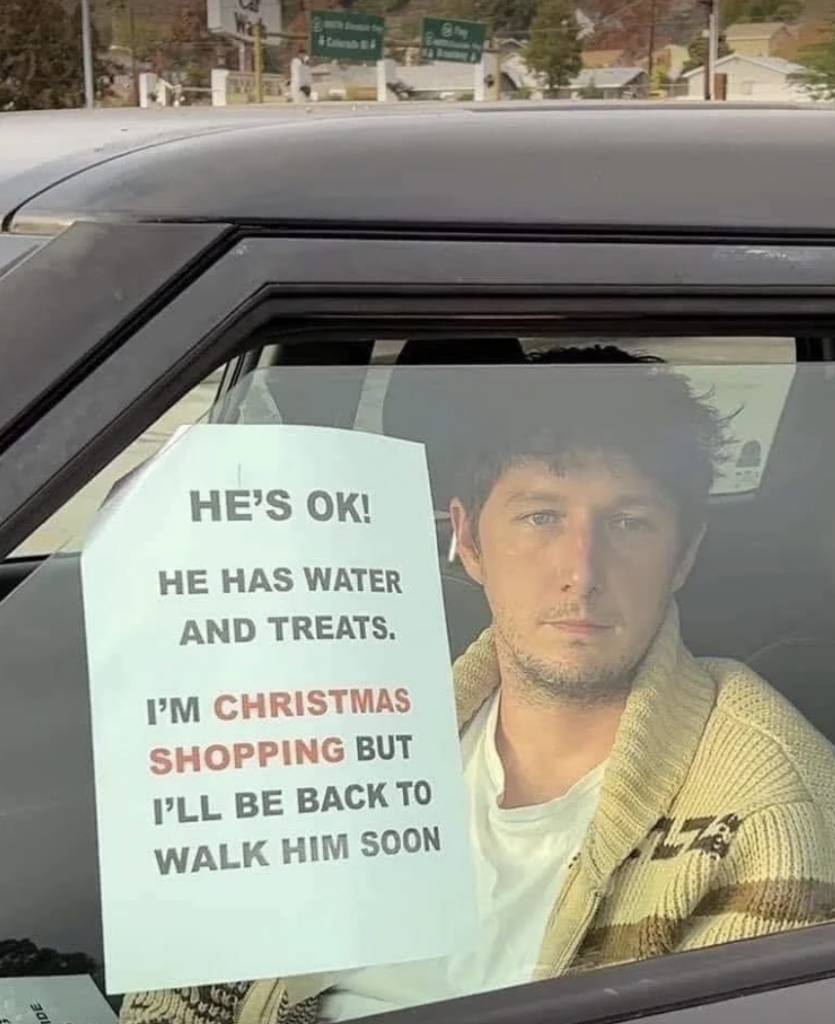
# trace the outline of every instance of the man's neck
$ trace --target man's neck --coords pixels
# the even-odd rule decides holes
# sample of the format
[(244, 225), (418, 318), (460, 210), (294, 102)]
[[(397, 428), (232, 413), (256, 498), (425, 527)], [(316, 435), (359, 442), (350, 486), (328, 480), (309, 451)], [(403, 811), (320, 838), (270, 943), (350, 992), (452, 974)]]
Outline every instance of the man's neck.
[(496, 734), (496, 747), (504, 769), (505, 783), (502, 806), (508, 808), (537, 805), (561, 797), (610, 755), (626, 701), (626, 695), (607, 704), (585, 707), (553, 701), (536, 700), (515, 680), (502, 673)]

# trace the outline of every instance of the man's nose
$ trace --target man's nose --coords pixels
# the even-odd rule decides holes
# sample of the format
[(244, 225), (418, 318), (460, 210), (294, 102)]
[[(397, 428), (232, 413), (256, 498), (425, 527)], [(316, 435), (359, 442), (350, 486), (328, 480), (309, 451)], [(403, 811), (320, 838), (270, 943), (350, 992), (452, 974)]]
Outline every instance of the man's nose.
[(561, 587), (564, 592), (584, 597), (601, 589), (603, 573), (603, 543), (593, 518), (589, 516), (581, 516), (568, 524), (563, 536), (559, 558), (560, 564)]

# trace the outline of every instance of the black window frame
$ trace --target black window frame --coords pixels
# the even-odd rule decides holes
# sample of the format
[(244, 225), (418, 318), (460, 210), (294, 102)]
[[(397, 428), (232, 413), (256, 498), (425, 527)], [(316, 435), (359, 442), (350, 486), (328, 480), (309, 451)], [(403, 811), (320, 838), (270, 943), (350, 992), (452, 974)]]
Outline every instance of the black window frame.
[[(499, 235), (478, 239), (362, 237), (276, 236), (264, 232), (243, 238), (227, 225), (87, 224), (79, 221), (0, 281), (0, 298), (10, 330), (28, 330), (36, 343), (52, 337), (36, 372), (10, 374), (18, 383), (16, 432), (0, 429), (0, 556), (5, 555), (202, 378), (237, 355), (247, 334), (280, 312), (293, 327), (312, 317), (347, 325), (366, 315), (396, 323), (405, 316), (426, 315), (428, 298), (435, 317), (498, 318), (502, 317), (589, 318), (599, 331), (604, 318), (665, 322), (716, 317), (766, 325), (781, 315), (809, 324), (815, 317), (835, 322), (835, 247), (797, 242), (792, 246), (742, 243), (600, 242), (545, 239), (513, 241)], [(100, 323), (101, 293), (119, 285), (102, 265), (103, 277), (78, 280), (72, 272), (54, 270), (60, 249), (71, 267), (75, 240), (105, 229), (109, 246), (127, 246), (132, 258), (120, 265), (119, 276), (154, 262), (164, 236), (173, 228), (194, 231), (168, 281), (156, 280)], [(53, 311), (65, 302), (73, 307), (75, 322), (84, 328), (86, 315), (99, 310), (96, 338), (87, 323), (83, 352), (69, 367), (55, 340)], [(52, 287), (50, 303), (32, 301), (45, 267)], [(44, 308), (49, 312), (33, 326), (31, 317)]]

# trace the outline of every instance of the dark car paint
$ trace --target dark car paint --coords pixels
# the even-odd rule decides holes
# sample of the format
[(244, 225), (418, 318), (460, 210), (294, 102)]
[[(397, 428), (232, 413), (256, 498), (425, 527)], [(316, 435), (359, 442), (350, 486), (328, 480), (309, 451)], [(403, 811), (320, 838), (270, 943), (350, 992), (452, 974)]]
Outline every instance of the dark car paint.
[[(131, 231), (118, 231), (103, 224), (79, 224), (45, 244), (30, 260), (25, 273), (13, 272), (0, 278), (0, 306), (5, 311), (0, 326), (0, 345), (5, 349), (0, 384), (0, 451), (22, 427), (21, 418), (38, 415), (38, 407), (70, 387), (82, 363), (87, 369), (106, 356), (107, 347), (119, 330), (136, 324), (144, 309), (188, 279), (224, 237), (224, 228), (212, 225), (138, 225)], [(92, 284), (88, 287), (79, 286), (85, 279)]]
[(835, 109), (741, 110), (694, 107), (690, 111), (609, 107), (517, 112), (511, 107), (475, 116), (467, 109), (442, 118), (424, 114), (385, 118), (339, 119), (250, 127), (235, 133), (195, 137), (126, 155), (118, 160), (118, 174), (109, 163), (75, 176), (23, 205), (12, 220), (10, 229), (28, 231), (64, 223), (71, 217), (206, 219), (253, 223), (311, 224), (426, 225), (474, 229), (480, 226), (557, 230), (764, 233), (835, 236), (835, 181), (830, 171), (835, 152)]

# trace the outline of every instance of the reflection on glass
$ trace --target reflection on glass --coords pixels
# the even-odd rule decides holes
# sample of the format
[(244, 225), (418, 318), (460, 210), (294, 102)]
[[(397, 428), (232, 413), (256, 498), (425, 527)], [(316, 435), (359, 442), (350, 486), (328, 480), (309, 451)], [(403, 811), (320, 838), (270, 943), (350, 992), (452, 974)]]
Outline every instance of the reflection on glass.
[[(835, 703), (831, 696), (835, 481), (829, 449), (835, 405), (824, 367), (785, 363), (666, 367), (657, 363), (574, 365), (558, 356), (536, 365), (271, 368), (254, 372), (223, 405), (222, 420), (241, 426), (274, 424), (277, 451), (283, 425), (338, 425), (424, 444), (436, 522), (438, 568), (452, 660), (466, 816), (479, 918), (478, 939), (455, 953), (403, 963), (363, 963), (360, 911), (344, 931), (345, 966), (283, 980), (273, 1021), (348, 1020), (370, 1014), (825, 922), (835, 909)], [(4, 777), (47, 729), (51, 740), (7, 798), (17, 837), (2, 846), (20, 881), (21, 896), (9, 909), (12, 932), (88, 953), (101, 963), (82, 599), (75, 556), (58, 554), (0, 606), (0, 644), (8, 657)], [(268, 991), (220, 976), (197, 994), (129, 995), (122, 1009), (124, 1021), (233, 1021), (245, 996)], [(77, 856), (59, 866), (36, 854), (58, 827)], [(142, 468), (110, 493), (109, 516), (141, 494)], [(236, 691), (275, 689), (268, 672), (242, 677), (229, 662)], [(311, 928), (335, 926), (323, 908), (312, 908)], [(74, 913), (53, 913), (73, 893)], [(287, 884), (287, 867), (268, 884)], [(165, 450), (151, 464), (165, 473)]]

